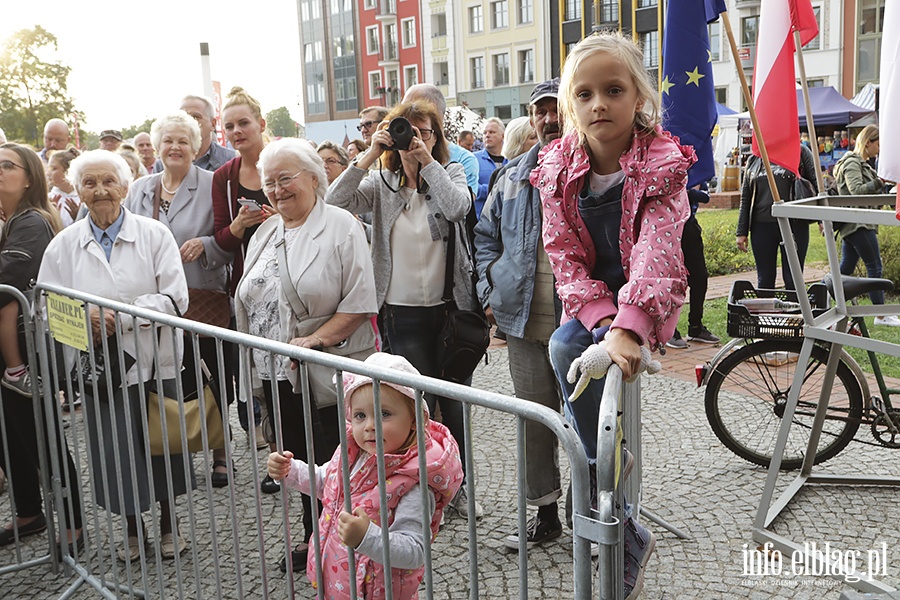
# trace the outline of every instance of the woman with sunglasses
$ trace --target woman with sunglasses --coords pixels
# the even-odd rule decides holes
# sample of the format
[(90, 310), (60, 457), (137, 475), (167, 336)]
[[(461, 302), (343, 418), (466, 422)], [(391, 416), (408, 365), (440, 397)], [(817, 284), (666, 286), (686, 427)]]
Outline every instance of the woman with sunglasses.
[[(398, 105), (372, 136), (371, 145), (329, 188), (325, 201), (355, 213), (373, 212), (372, 251), (377, 297), (386, 345), (392, 353), (404, 356), (423, 375), (439, 378), (438, 339), (447, 315), (447, 306), (443, 299), (447, 258), (447, 240), (459, 228), (454, 224), (464, 221), (473, 201), (462, 164), (449, 162), (449, 149), (441, 127), (441, 117), (430, 102), (414, 101)], [(464, 268), (470, 262), (463, 243), (456, 243), (454, 256), (453, 295), (458, 307), (464, 310), (475, 310), (471, 278)], [(443, 421), (459, 444), (464, 465), (463, 408), (458, 401), (428, 394), (426, 398), (431, 415), (440, 406)], [(395, 142), (388, 130), (388, 121), (399, 117), (407, 118), (414, 133), (407, 149), (391, 149)], [(463, 485), (453, 506), (464, 513), (467, 506), (466, 489)], [(366, 176), (369, 168), (380, 160), (381, 169)]]

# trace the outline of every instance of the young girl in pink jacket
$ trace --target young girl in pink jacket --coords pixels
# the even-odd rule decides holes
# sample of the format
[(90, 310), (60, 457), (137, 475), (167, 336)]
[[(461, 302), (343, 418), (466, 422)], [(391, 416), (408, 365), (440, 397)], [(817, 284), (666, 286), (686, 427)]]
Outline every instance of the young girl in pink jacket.
[[(686, 277), (681, 246), (682, 228), (690, 213), (685, 187), (687, 171), (696, 159), (692, 147), (684, 147), (660, 126), (660, 107), (657, 92), (643, 67), (641, 49), (620, 34), (596, 34), (580, 42), (567, 57), (559, 88), (559, 113), (565, 135), (542, 150), (539, 166), (531, 173), (531, 183), (540, 191), (543, 208), (543, 239), (555, 278), (563, 310), (561, 325), (552, 335), (549, 346), (551, 361), (566, 398), (575, 388), (567, 379), (568, 367), (592, 344), (604, 339), (610, 356), (628, 378), (637, 373), (641, 362), (640, 346), (647, 344), (651, 350), (659, 349), (672, 336), (685, 295)], [(591, 463), (595, 463), (598, 414), (605, 379), (594, 380), (576, 402), (566, 404), (566, 413), (573, 421)], [(654, 545), (652, 534), (630, 518), (625, 528), (626, 597), (633, 597), (640, 593), (644, 567)]]
[[(385, 597), (385, 578), (376, 454), (377, 450), (373, 382), (369, 377), (345, 373), (343, 382), (347, 415), (347, 435), (350, 476), (349, 495), (353, 512), (346, 512), (340, 447), (326, 466), (316, 466), (316, 492), (323, 505), (317, 547), (322, 557), (322, 584), (326, 600), (351, 598), (349, 548), (356, 551), (355, 579), (358, 598), (380, 599)], [(429, 420), (427, 405), (421, 403), (425, 424), (425, 447), (428, 505), (423, 507), (420, 485), (414, 391), (408, 387), (383, 381), (380, 390), (382, 431), (389, 530), (389, 548), (393, 597), (399, 600), (414, 599), (424, 574), (424, 546), (423, 522), (429, 523), (432, 540), (437, 533), (444, 509), (459, 489), (463, 476), (457, 443), (443, 424)], [(271, 453), (267, 464), (270, 477), (309, 495), (312, 488), (307, 464), (286, 453)], [(375, 352), (365, 362), (374, 365), (419, 374), (404, 357)], [(314, 587), (318, 588), (315, 555), (310, 552), (307, 561), (307, 574)]]

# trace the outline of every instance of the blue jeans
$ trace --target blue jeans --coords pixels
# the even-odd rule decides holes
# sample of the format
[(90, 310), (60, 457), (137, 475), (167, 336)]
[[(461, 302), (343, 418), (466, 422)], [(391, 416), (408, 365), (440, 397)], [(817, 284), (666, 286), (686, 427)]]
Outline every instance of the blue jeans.
[[(780, 231), (778, 222), (757, 222), (752, 225), (750, 233), (750, 241), (756, 265), (758, 277), (758, 289), (775, 289), (778, 255), (780, 250), (782, 262), (782, 271), (785, 288), (791, 290), (795, 289)], [(801, 220), (791, 220), (790, 224), (797, 247), (801, 267), (803, 267), (809, 243), (809, 221)]]
[[(859, 259), (862, 259), (866, 267), (868, 278), (880, 278), (882, 274), (882, 263), (876, 230), (861, 228), (842, 239), (842, 256), (840, 266), (841, 275), (850, 275), (854, 272)], [(884, 291), (876, 291), (869, 294), (870, 299), (874, 305), (884, 305)]]
[(549, 344), (550, 359), (555, 374), (563, 393), (565, 413), (567, 418), (572, 424), (580, 438), (590, 463), (596, 463), (596, 448), (599, 410), (606, 378), (592, 380), (585, 390), (573, 404), (568, 398), (574, 390), (575, 385), (568, 382), (566, 378), (571, 363), (583, 353), (593, 342), (591, 333), (575, 318), (560, 326), (552, 335)]
[[(402, 306), (385, 304), (381, 312), (384, 328), (382, 333), (392, 354), (403, 356), (424, 376), (439, 378), (438, 358), (437, 354), (438, 340), (446, 318), (446, 305), (430, 307)], [(463, 418), (463, 405), (459, 401), (431, 394), (425, 394), (425, 399), (432, 417), (439, 405), (443, 422), (458, 443), (464, 474), (466, 469)], [(470, 386), (471, 379), (464, 383)]]

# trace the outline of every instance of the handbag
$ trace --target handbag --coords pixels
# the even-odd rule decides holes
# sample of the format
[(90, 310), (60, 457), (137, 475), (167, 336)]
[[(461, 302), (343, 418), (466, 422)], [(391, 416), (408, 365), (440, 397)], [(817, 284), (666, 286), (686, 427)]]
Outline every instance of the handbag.
[(127, 373), (137, 360), (127, 352), (122, 351), (121, 355), (124, 362), (120, 363), (118, 337), (114, 334), (107, 339), (108, 360), (104, 357), (102, 343), (97, 345), (94, 349), (94, 361), (91, 361), (90, 353), (86, 351), (79, 352), (70, 375), (73, 389), (77, 390), (79, 380), (83, 380), (85, 394), (95, 396), (94, 386), (96, 385), (96, 399), (101, 403), (109, 403), (110, 399), (109, 390), (107, 383), (107, 371), (111, 379), (113, 392), (122, 387), (122, 370), (119, 366), (124, 366), (124, 371)]
[[(160, 414), (160, 402), (165, 412), (166, 424), (165, 436), (168, 440), (169, 453), (173, 455), (183, 453), (181, 433), (179, 403), (183, 405), (188, 452), (197, 452), (209, 449), (225, 448), (225, 438), (221, 415), (214, 394), (211, 377), (205, 363), (201, 361), (204, 385), (203, 390), (203, 405), (201, 408), (200, 395), (195, 391), (185, 396), (183, 402), (152, 389), (148, 393), (147, 415), (148, 419), (148, 436), (150, 444), (151, 455), (160, 456), (165, 454), (165, 449), (162, 422)], [(206, 423), (208, 445), (204, 446), (202, 436), (202, 424)]]
[(231, 314), (229, 294), (221, 290), (189, 288), (189, 309), (184, 313), (184, 318), (222, 328), (228, 328)]
[[(297, 321), (293, 337), (305, 337), (313, 334), (323, 324), (331, 319), (333, 315), (310, 317), (308, 310), (294, 287), (290, 277), (285, 244), (283, 223), (279, 223), (280, 240), (276, 242), (276, 260), (282, 287)], [(330, 354), (362, 361), (375, 352), (376, 335), (371, 320), (367, 319), (347, 338), (332, 346), (325, 346), (317, 349)], [(321, 408), (337, 405), (337, 392), (334, 368), (312, 363), (307, 363), (309, 389), (316, 406)]]
[[(456, 237), (462, 235), (460, 224), (456, 223), (448, 240), (444, 290), (442, 298), (446, 305), (447, 313), (444, 325), (438, 337), (438, 345), (437, 358), (440, 378), (451, 382), (462, 383), (469, 379), (480, 361), (485, 355), (490, 342), (490, 326), (482, 310), (460, 310), (453, 299), (453, 281)], [(470, 249), (465, 240), (460, 240), (466, 249), (469, 260), (469, 272), (474, 274)], [(476, 298), (474, 306), (481, 306)]]
[[(228, 328), (230, 323), (231, 309), (229, 294), (222, 290), (189, 288), (189, 307), (183, 316), (187, 319), (222, 328)], [(158, 221), (161, 199), (161, 177), (154, 190), (153, 207), (153, 219)]]

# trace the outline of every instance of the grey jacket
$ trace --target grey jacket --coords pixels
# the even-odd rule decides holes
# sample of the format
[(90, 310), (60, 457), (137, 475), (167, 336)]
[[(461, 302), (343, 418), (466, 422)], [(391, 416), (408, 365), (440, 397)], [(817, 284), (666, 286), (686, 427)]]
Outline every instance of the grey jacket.
[[(227, 290), (227, 268), (233, 257), (232, 253), (224, 251), (215, 241), (211, 190), (213, 173), (193, 166), (172, 200), (168, 214), (160, 210), (159, 219), (173, 234), (179, 248), (188, 240), (198, 237), (202, 240), (205, 252), (198, 261), (182, 264), (188, 287), (198, 289)], [(164, 173), (157, 173), (137, 180), (130, 186), (124, 204), (127, 209), (137, 215), (153, 218), (153, 204), (156, 185)]]
[(479, 221), (475, 228), (475, 236), (478, 298), (484, 307), (490, 306), (500, 329), (516, 337), (523, 338), (533, 296), (538, 245), (542, 243), (542, 213), (540, 193), (530, 184), (529, 177), (536, 164), (540, 146), (536, 144), (529, 152), (512, 160), (498, 172), (495, 184), (488, 196)]
[[(400, 173), (374, 172), (366, 177), (369, 172), (352, 165), (329, 188), (325, 199), (327, 203), (345, 209), (354, 214), (372, 212), (372, 237), (371, 244), (378, 308), (383, 304), (392, 274), (390, 239), (391, 231), (405, 205), (399, 194), (391, 191), (382, 180), (382, 173), (390, 188), (399, 189)], [(428, 184), (429, 188), (425, 198), (429, 213), (429, 224), (446, 242), (451, 231), (449, 223), (463, 223), (472, 203), (463, 165), (451, 163), (444, 167), (434, 161), (421, 170), (421, 176)], [(465, 243), (455, 243), (454, 278), (453, 296), (458, 308), (465, 310), (476, 309), (472, 279), (472, 265)], [(456, 229), (465, 230), (464, 226)]]

